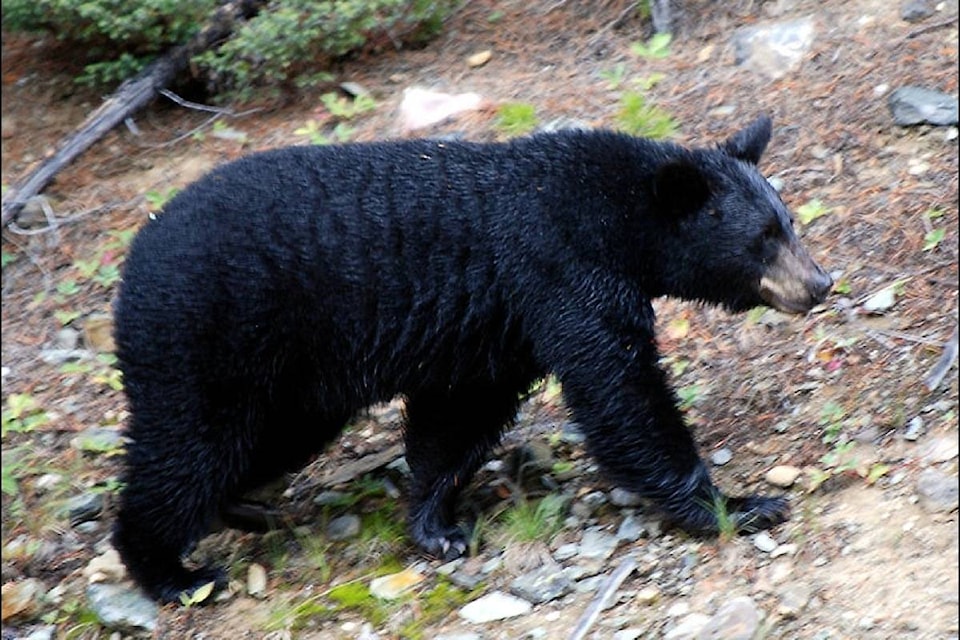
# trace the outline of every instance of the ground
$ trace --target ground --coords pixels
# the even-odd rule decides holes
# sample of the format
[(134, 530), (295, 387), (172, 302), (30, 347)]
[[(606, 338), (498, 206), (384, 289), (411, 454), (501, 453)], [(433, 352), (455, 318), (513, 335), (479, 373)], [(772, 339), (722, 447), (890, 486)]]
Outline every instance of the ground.
[[(689, 612), (710, 615), (733, 596), (749, 596), (765, 617), (760, 632), (770, 638), (957, 638), (958, 629), (957, 501), (931, 506), (919, 480), (931, 473), (957, 484), (957, 369), (932, 391), (922, 384), (957, 327), (958, 155), (956, 128), (894, 126), (885, 101), (888, 91), (909, 83), (957, 95), (957, 3), (916, 24), (902, 20), (899, 4), (879, 1), (680, 2), (679, 30), (665, 58), (638, 57), (630, 46), (650, 37), (649, 23), (615, 0), (594, 3), (473, 0), (448, 21), (441, 36), (419, 50), (372, 52), (340, 64), (337, 76), (371, 91), (378, 107), (349, 121), (354, 141), (404, 136), (398, 113), (404, 87), (416, 85), (449, 92), (476, 91), (489, 106), (424, 131), (480, 139), (500, 138), (495, 105), (511, 102), (531, 103), (542, 125), (562, 117), (595, 126), (616, 126), (621, 95), (636, 90), (675, 118), (679, 142), (717, 141), (763, 111), (775, 117), (774, 138), (761, 167), (783, 183), (783, 196), (792, 209), (824, 214), (797, 222), (807, 245), (838, 282), (828, 304), (801, 318), (760, 311), (739, 316), (671, 301), (657, 302), (662, 349), (705, 457), (724, 449), (734, 456), (712, 473), (730, 492), (775, 491), (763, 478), (777, 464), (804, 470), (789, 491), (795, 515), (772, 533), (780, 551), (760, 552), (751, 538), (696, 540), (668, 528), (622, 544), (591, 572), (605, 577), (630, 553), (641, 560), (587, 637), (611, 637), (616, 629), (636, 629), (634, 637), (655, 638), (674, 632)], [(110, 307), (127, 238), (166, 195), (222, 162), (259, 149), (309, 141), (310, 121), (327, 122), (319, 90), (235, 109), (211, 125), (211, 113), (159, 101), (111, 133), (62, 173), (46, 191), (53, 215), (68, 220), (49, 232), (41, 211), (3, 233), (3, 563), (5, 640), (52, 623), (58, 637), (109, 637), (86, 613), (84, 568), (104, 549), (119, 445), (83, 445), (76, 437), (122, 424), (126, 409), (108, 356), (64, 362), (63, 352), (79, 336), (84, 355), (111, 347), (95, 329), (109, 326)], [(294, 479), (278, 504), (295, 527), (264, 536), (224, 531), (204, 545), (242, 580), (253, 562), (267, 569), (267, 586), (261, 600), (238, 594), (211, 607), (162, 609), (156, 638), (362, 637), (413, 637), (470, 631), (480, 638), (567, 637), (595, 594), (578, 591), (505, 622), (471, 626), (455, 610), (484, 591), (507, 589), (525, 562), (577, 541), (586, 526), (615, 532), (626, 511), (609, 503), (587, 508), (597, 491), (610, 491), (564, 426), (566, 418), (554, 387), (548, 383), (525, 408), (517, 426), (468, 494), (486, 518), (474, 564), (496, 559), (502, 563), (471, 593), (445, 599), (434, 560), (418, 565), (428, 578), (400, 603), (328, 598), (331, 588), (424, 561), (398, 532), (403, 476), (377, 462), (395, 458), (397, 412), (389, 407), (357, 422), (334, 449)], [(3, 34), (2, 162), (5, 188), (51, 151), (103, 98), (70, 82), (71, 67), (54, 42)], [(731, 34), (739, 26), (813, 15), (817, 36), (800, 66), (776, 81), (735, 65)], [(544, 494), (543, 476), (550, 491), (573, 497), (569, 524), (551, 539), (524, 544), (504, 532), (498, 514), (522, 493), (532, 500)], [(33, 612), (7, 618), (8, 587), (32, 576), (54, 591)], [(363, 516), (363, 534), (345, 543), (326, 539), (327, 521), (344, 510)], [(64, 501), (93, 494), (106, 497), (104, 512), (71, 527)], [(519, 484), (507, 471), (516, 451), (540, 452), (550, 463)], [(337, 507), (318, 506), (313, 499), (334, 485), (349, 496)], [(467, 57), (489, 49), (488, 63), (471, 67)], [(656, 74), (663, 78), (648, 90), (633, 83)], [(641, 507), (634, 512), (647, 524), (658, 522)], [(329, 474), (354, 468), (343, 483)]]

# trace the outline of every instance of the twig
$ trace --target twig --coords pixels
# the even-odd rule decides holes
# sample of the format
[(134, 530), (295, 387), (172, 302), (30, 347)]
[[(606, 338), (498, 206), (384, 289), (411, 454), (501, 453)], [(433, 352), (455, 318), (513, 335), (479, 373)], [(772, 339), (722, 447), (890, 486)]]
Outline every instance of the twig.
[(580, 619), (569, 640), (581, 640), (585, 637), (591, 626), (595, 623), (601, 612), (607, 605), (616, 591), (628, 576), (633, 572), (637, 565), (636, 559), (627, 556), (607, 580), (599, 592)]
[[(16, 235), (23, 236), (32, 236), (50, 232), (56, 232), (58, 228), (77, 221), (93, 214), (108, 212), (121, 207), (134, 207), (144, 199), (141, 195), (127, 201), (110, 203), (58, 218), (47, 215), (48, 205), (42, 204), (49, 225), (43, 227), (27, 229), (19, 226), (13, 220), (7, 225), (7, 230)], [(41, 200), (45, 203), (45, 199), (40, 195)]]
[(957, 24), (957, 17), (955, 14), (952, 18), (938, 23), (927, 25), (909, 33), (902, 37), (900, 41), (901, 44), (906, 41), (931, 31), (941, 28)]
[(867, 333), (874, 332), (889, 337), (925, 345), (940, 345), (939, 341), (892, 330), (877, 328), (871, 328)]
[(944, 345), (944, 350), (940, 358), (924, 379), (924, 384), (929, 392), (937, 389), (948, 371), (950, 370), (957, 359), (958, 353), (958, 331), (960, 327), (955, 326), (954, 332), (951, 337)]
[(235, 115), (233, 111), (229, 109), (215, 107), (189, 101), (182, 98), (173, 92), (167, 89), (161, 89), (157, 92), (179, 105), (186, 108), (214, 113), (221, 115), (226, 115), (230, 116)]

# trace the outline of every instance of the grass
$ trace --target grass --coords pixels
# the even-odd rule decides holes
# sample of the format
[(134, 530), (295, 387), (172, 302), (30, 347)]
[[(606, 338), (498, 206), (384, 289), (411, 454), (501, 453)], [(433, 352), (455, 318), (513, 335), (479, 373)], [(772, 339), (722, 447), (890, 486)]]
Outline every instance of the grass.
[(647, 102), (641, 94), (636, 92), (625, 92), (621, 98), (620, 107), (616, 116), (618, 127), (623, 131), (631, 135), (653, 139), (663, 139), (671, 137), (676, 133), (677, 125), (674, 119), (664, 110)]
[(508, 137), (514, 137), (526, 134), (535, 129), (539, 122), (535, 108), (532, 104), (524, 103), (504, 103), (498, 108), (496, 126), (498, 131)]
[(562, 516), (567, 501), (565, 497), (555, 494), (550, 494), (535, 502), (523, 499), (503, 513), (502, 518), (503, 532), (509, 540), (521, 542), (532, 542), (536, 541), (549, 542), (562, 526)]

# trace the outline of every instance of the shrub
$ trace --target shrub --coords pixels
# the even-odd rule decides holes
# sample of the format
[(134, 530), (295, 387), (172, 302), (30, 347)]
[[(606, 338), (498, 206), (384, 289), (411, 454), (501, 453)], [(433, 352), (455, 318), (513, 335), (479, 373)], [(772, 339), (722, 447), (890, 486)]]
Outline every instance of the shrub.
[[(214, 91), (224, 91), (247, 98), (260, 86), (278, 87), (296, 80), (300, 87), (330, 78), (322, 72), (333, 59), (363, 48), (379, 48), (420, 41), (437, 33), (445, 19), (463, 0), (272, 0), (254, 17), (244, 23), (218, 47), (194, 57), (194, 69), (203, 74)], [(167, 48), (184, 42), (197, 32), (220, 4), (217, 0), (5, 0), (4, 5), (3, 28), (16, 31), (46, 31), (84, 51), (89, 63), (79, 81), (101, 83), (116, 81), (134, 74)]]

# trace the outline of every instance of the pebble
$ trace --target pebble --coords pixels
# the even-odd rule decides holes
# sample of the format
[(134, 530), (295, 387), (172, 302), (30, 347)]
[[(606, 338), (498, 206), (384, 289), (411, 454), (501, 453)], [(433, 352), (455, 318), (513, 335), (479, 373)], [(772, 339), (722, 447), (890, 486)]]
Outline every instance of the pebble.
[(802, 472), (801, 468), (787, 465), (779, 465), (769, 469), (765, 475), (766, 482), (772, 485), (783, 488), (791, 487), (796, 481)]
[(928, 0), (907, 0), (901, 4), (900, 16), (903, 20), (909, 22), (919, 22), (933, 15), (934, 9)]
[(916, 416), (908, 422), (903, 438), (908, 441), (917, 441), (925, 431), (924, 426), (924, 419), (920, 416)]
[(686, 616), (664, 634), (664, 640), (693, 640), (698, 637), (701, 631), (709, 621), (710, 617), (704, 614), (698, 613), (692, 613)]
[(121, 449), (123, 447), (125, 440), (122, 432), (118, 429), (106, 427), (91, 427), (86, 429), (70, 440), (70, 446), (76, 450), (98, 453), (111, 452)]
[(140, 591), (134, 587), (123, 584), (98, 584), (89, 585), (86, 593), (89, 606), (103, 626), (125, 633), (138, 634), (145, 632), (151, 633), (157, 628), (158, 608), (155, 602), (148, 598)]
[(346, 540), (357, 536), (361, 530), (361, 519), (357, 516), (353, 514), (348, 514), (335, 518), (329, 522), (326, 532), (327, 537), (334, 541)]
[(751, 598), (743, 596), (734, 598), (724, 603), (719, 609), (699, 631), (698, 638), (733, 640), (750, 640), (756, 636), (763, 615)]
[(79, 344), (80, 333), (75, 329), (68, 327), (64, 327), (57, 332), (54, 342), (56, 349), (71, 350), (77, 349)]
[(102, 512), (104, 504), (104, 497), (102, 493), (87, 493), (75, 497), (68, 500), (64, 507), (72, 527), (75, 527), (83, 523), (98, 519)]
[(923, 461), (929, 464), (935, 464), (945, 462), (957, 457), (959, 448), (957, 436), (941, 437), (933, 439), (926, 443), (921, 451), (921, 457)]
[(466, 621), (476, 624), (511, 618), (529, 613), (533, 607), (530, 602), (500, 591), (494, 591), (467, 604), (459, 610), (458, 615)]
[(812, 18), (806, 17), (796, 20), (741, 28), (736, 30), (733, 36), (733, 42), (736, 64), (774, 79), (780, 78), (799, 66), (814, 41), (815, 24)]
[(647, 606), (655, 603), (661, 598), (661, 591), (657, 586), (653, 585), (642, 588), (635, 597), (635, 601), (639, 604)]
[(45, 585), (39, 580), (35, 578), (28, 578), (18, 581), (5, 583), (0, 590), (0, 616), (4, 622), (12, 618), (31, 619), (39, 613), (42, 600), (47, 591)]
[(609, 500), (612, 505), (619, 507), (635, 507), (641, 504), (642, 499), (638, 494), (622, 489), (618, 487), (611, 490), (609, 494)]
[(526, 573), (518, 577), (511, 583), (510, 590), (513, 594), (535, 604), (539, 604), (559, 598), (572, 590), (573, 586), (572, 581), (563, 573), (558, 565), (548, 564)]
[(780, 601), (777, 608), (777, 613), (785, 618), (794, 618), (798, 616), (809, 603), (812, 593), (811, 588), (804, 584), (790, 584), (780, 590), (779, 595)]
[(958, 124), (958, 99), (945, 93), (916, 86), (904, 86), (893, 91), (888, 97), (887, 102), (895, 123), (902, 126), (906, 126), (927, 123), (941, 126)]
[(251, 563), (248, 568), (247, 575), (247, 593), (254, 598), (262, 598), (266, 596), (267, 582), (267, 573), (265, 568), (261, 565), (257, 563)]
[(483, 50), (472, 55), (467, 58), (467, 65), (472, 68), (480, 67), (486, 64), (492, 58), (493, 52), (490, 50)]
[(590, 559), (605, 559), (610, 557), (616, 549), (620, 541), (616, 536), (596, 529), (588, 529), (582, 536), (579, 546), (579, 557)]
[(87, 578), (87, 582), (91, 584), (99, 582), (117, 582), (123, 579), (126, 575), (126, 568), (121, 559), (118, 552), (114, 549), (110, 548), (102, 554), (93, 558), (83, 570), (82, 574)]
[(894, 287), (886, 287), (871, 296), (863, 303), (863, 310), (870, 314), (881, 314), (893, 307), (896, 301), (896, 293)]
[(757, 534), (753, 537), (753, 545), (759, 550), (766, 553), (771, 553), (777, 548), (778, 544), (767, 532), (764, 531)]
[(716, 466), (722, 466), (730, 462), (733, 456), (732, 451), (728, 448), (722, 448), (711, 453), (710, 458), (711, 462)]
[(408, 592), (414, 587), (425, 579), (424, 575), (411, 567), (400, 572), (375, 578), (370, 582), (370, 591), (376, 597), (385, 600), (395, 600)]
[(956, 476), (946, 474), (934, 469), (926, 469), (920, 473), (917, 482), (917, 490), (920, 504), (926, 511), (934, 513), (939, 512), (945, 512), (957, 509), (960, 490)]
[(631, 515), (627, 515), (623, 520), (617, 530), (616, 537), (621, 540), (628, 542), (634, 542), (648, 534), (643, 522), (638, 517)]

